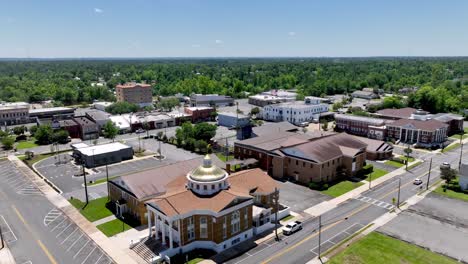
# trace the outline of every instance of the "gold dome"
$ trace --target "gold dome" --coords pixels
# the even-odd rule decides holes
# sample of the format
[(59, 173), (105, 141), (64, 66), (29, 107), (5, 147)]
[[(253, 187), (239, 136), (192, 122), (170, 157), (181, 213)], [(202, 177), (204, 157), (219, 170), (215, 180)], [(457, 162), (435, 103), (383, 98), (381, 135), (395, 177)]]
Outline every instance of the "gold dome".
[(189, 175), (190, 179), (201, 182), (208, 182), (217, 181), (223, 179), (227, 174), (224, 170), (215, 165), (212, 164), (212, 161), (209, 155), (206, 155), (203, 161), (203, 165), (200, 166), (193, 170)]

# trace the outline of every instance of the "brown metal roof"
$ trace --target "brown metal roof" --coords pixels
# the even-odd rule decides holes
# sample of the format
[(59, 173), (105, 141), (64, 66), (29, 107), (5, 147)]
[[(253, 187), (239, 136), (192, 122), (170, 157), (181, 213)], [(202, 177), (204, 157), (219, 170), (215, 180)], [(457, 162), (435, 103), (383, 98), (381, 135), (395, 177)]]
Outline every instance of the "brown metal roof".
[(417, 110), (415, 109), (410, 107), (406, 107), (406, 108), (397, 109), (393, 109), (387, 108), (389, 109), (383, 109), (376, 112), (376, 115), (389, 118), (408, 118)]
[(295, 157), (320, 163), (345, 155), (348, 156), (353, 156), (365, 149), (367, 145), (363, 142), (348, 134), (344, 133), (340, 133), (335, 135), (319, 139), (303, 144), (289, 148), (282, 149), (281, 151), (286, 155)]
[(422, 121), (423, 120), (405, 119), (400, 119), (387, 126), (391, 126), (400, 127), (408, 126), (413, 127), (417, 129), (428, 131), (434, 131), (441, 128), (446, 127), (448, 127), (448, 125), (442, 122), (433, 119)]

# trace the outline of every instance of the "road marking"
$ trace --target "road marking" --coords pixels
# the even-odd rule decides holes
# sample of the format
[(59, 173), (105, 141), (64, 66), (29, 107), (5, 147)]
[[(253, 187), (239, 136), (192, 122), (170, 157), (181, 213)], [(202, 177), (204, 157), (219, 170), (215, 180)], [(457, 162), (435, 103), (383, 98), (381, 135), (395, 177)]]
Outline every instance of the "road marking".
[(101, 250), (101, 255), (100, 256), (95, 263), (96, 264), (97, 264), (104, 255), (104, 254)]
[(37, 240), (38, 243), (41, 248), (45, 253), (49, 259), (49, 261), (53, 264), (57, 264), (57, 263), (51, 254), (45, 246), (40, 240)]
[(60, 233), (61, 234), (66, 230), (72, 225), (71, 221), (70, 224), (57, 235), (56, 237), (57, 239), (59, 235), (60, 237)]
[(8, 243), (11, 243), (16, 241), (18, 240), (15, 234), (12, 230), (11, 228), (4, 217), (2, 216), (4, 215), (0, 215), (0, 216), (3, 220), (3, 221), (8, 229), (10, 231), (4, 232), (1, 233), (4, 234), (11, 233), (11, 234), (14, 238), (14, 240), (4, 240)]
[(29, 260), (23, 263), (21, 264), (32, 264), (32, 261)]
[(85, 263), (85, 262), (94, 251), (96, 248), (95, 246), (93, 249), (83, 261), (81, 264)]
[(75, 259), (76, 257), (83, 249), (90, 241), (89, 239), (80, 249), (74, 256), (73, 258)]
[(59, 224), (54, 227), (51, 231), (52, 232), (65, 221), (68, 219), (65, 217), (64, 218)]
[(71, 250), (70, 249), (81, 239), (82, 236), (83, 238), (83, 233), (81, 233), (80, 237), (74, 241), (74, 242), (67, 250), (67, 252)]
[(78, 228), (74, 228), (76, 229), (66, 237), (61, 243), (62, 245), (65, 241), (66, 243), (66, 239), (67, 241), (69, 237), (70, 238), (72, 234), (73, 234), (80, 228), (76, 227)]

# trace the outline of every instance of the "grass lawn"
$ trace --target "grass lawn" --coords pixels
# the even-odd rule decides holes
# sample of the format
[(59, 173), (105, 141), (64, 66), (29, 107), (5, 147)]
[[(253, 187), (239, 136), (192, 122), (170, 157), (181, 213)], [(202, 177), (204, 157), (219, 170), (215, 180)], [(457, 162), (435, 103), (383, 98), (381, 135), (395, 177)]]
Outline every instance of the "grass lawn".
[(226, 155), (223, 153), (216, 153), (216, 155), (220, 160), (224, 162), (229, 161), (233, 159), (234, 159), (234, 156), (232, 155), (228, 155), (227, 157), (227, 161), (226, 159)]
[(462, 200), (468, 202), (468, 191), (462, 191), (459, 186), (458, 179), (458, 177), (456, 180), (452, 181), (451, 185), (447, 188), (446, 192), (444, 192), (443, 187), (445, 183), (437, 188), (434, 192), (440, 195), (445, 196), (451, 198)]
[(19, 159), (23, 161), (25, 163), (30, 167), (32, 167), (33, 164), (42, 160), (50, 157), (54, 155), (50, 154), (37, 154), (39, 155), (35, 155), (32, 159), (28, 160), (27, 160), (25, 155), (20, 156)]
[(87, 219), (91, 222), (107, 217), (113, 214), (105, 205), (108, 202), (107, 197), (103, 197), (98, 199), (92, 200), (90, 200), (89, 203), (83, 211), (82, 209), (85, 204), (85, 203), (78, 199), (74, 198), (75, 199), (70, 199), (69, 201), (75, 208), (79, 209), (81, 214)]
[(373, 232), (347, 248), (332, 258), (328, 263), (333, 264), (338, 264), (347, 263), (352, 264), (356, 263), (377, 264), (385, 263), (386, 264), (399, 264), (403, 263), (420, 264), (452, 264), (459, 263), (454, 260), (411, 244), (395, 239), (379, 233)]
[[(94, 182), (87, 185), (90, 186), (91, 186), (106, 182), (107, 180), (106, 178), (102, 178), (100, 179), (99, 179), (95, 181), (92, 181)], [(121, 177), (119, 176), (111, 176), (113, 177), (109, 177), (109, 181), (116, 178)]]
[(26, 149), (35, 147), (39, 146), (39, 145), (35, 143), (35, 139), (31, 139), (33, 140), (23, 141), (21, 141), (17, 142), (16, 148), (19, 150), (20, 149)]
[(295, 217), (293, 215), (289, 215), (287, 216), (282, 219), (279, 220), (281, 221), (287, 221)]
[(402, 163), (390, 160), (384, 162), (386, 163), (384, 164), (392, 166), (399, 168), (405, 165), (403, 164)]
[(363, 179), (365, 180), (369, 180), (369, 176), (371, 176), (371, 180), (374, 180), (387, 174), (389, 172), (387, 171), (382, 169), (376, 168), (374, 168), (372, 173), (366, 176), (367, 177)]
[(409, 166), (408, 165), (408, 170), (409, 170), (413, 168), (420, 165), (421, 164), (423, 163), (420, 161), (419, 161), (415, 163)]
[(454, 144), (449, 146), (443, 149), (441, 152), (444, 153), (459, 147), (460, 145), (460, 143), (456, 143)]
[(321, 191), (322, 193), (333, 197), (337, 197), (360, 186), (364, 184), (365, 183), (359, 182), (346, 181), (343, 181), (331, 186), (326, 190)]
[(193, 259), (187, 262), (189, 264), (195, 264), (200, 262), (206, 259), (200, 258), (196, 258), (194, 259)]
[(110, 237), (122, 232), (125, 231), (132, 229), (133, 227), (131, 226), (119, 219), (115, 219), (108, 222), (98, 225), (97, 228), (107, 236)]
[[(461, 136), (462, 135), (457, 134), (456, 135), (452, 135), (450, 138), (456, 139), (460, 140)], [(463, 140), (464, 139), (468, 138), (468, 134), (464, 134), (463, 136)]]

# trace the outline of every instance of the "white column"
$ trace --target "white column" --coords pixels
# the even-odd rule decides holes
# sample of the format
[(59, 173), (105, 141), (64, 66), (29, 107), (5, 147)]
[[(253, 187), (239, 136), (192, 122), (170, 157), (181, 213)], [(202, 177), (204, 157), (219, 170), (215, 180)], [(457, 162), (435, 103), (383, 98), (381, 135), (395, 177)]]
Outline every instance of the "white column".
[(158, 230), (158, 214), (156, 213), (154, 213), (154, 217), (155, 221), (154, 226), (155, 224), (155, 238), (158, 239), (159, 239)]
[(161, 225), (162, 239), (162, 243), (164, 244), (166, 243), (165, 234), (165, 220), (163, 217), (161, 220)]
[(178, 231), (179, 237), (179, 243), (178, 241), (179, 247), (182, 245), (181, 236), (181, 226), (180, 224), (181, 220), (180, 218), (177, 222)]
[(149, 232), (149, 237), (153, 236), (152, 235), (152, 228), (151, 215), (152, 213), (150, 212), (152, 211), (147, 209), (148, 226)]
[(399, 138), (401, 142), (402, 138), (402, 128), (400, 126), (400, 138)]
[(169, 237), (170, 249), (174, 248), (173, 247), (173, 233), (172, 222), (173, 221), (169, 222)]
[(421, 130), (418, 130), (417, 133), (418, 133), (417, 136), (417, 142), (415, 143), (419, 143), (419, 141)]

